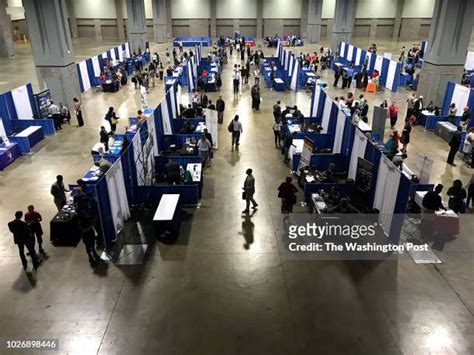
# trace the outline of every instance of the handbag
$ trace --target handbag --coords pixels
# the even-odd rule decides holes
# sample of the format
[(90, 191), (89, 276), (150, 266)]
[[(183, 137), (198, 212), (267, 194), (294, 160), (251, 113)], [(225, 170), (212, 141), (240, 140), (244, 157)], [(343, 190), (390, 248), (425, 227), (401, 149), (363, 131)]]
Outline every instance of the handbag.
[(228, 126), (227, 128), (230, 133), (234, 132), (233, 131), (233, 122), (231, 121)]
[(246, 193), (244, 190), (242, 193), (242, 200), (246, 200)]

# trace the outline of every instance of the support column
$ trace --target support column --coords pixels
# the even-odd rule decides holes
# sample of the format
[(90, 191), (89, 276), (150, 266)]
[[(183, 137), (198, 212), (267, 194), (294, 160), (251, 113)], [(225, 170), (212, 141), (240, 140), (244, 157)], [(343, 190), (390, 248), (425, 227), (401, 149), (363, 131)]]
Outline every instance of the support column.
[(7, 0), (0, 0), (0, 57), (13, 57), (15, 54), (15, 50), (12, 32), (12, 26), (10, 18), (6, 11), (6, 9), (8, 6)]
[(40, 1), (32, 0), (23, 0), (23, 5), (25, 9), (25, 16), (37, 74), (40, 87), (46, 87), (50, 90), (53, 101), (64, 103), (70, 110), (73, 109), (72, 100), (75, 97), (80, 98), (80, 91), (70, 31), (68, 24), (68, 16), (65, 0), (44, 0)]
[(210, 37), (213, 38), (217, 38), (217, 0), (210, 0)]
[(93, 22), (94, 20), (95, 38), (98, 40), (102, 40), (102, 31), (101, 20), (99, 19), (94, 19)]
[(131, 52), (137, 52), (140, 47), (141, 51), (145, 50), (147, 39), (146, 24), (144, 2), (143, 0), (126, 0), (127, 11), (127, 15), (128, 19), (127, 22), (128, 36), (130, 47)]
[(300, 25), (300, 30), (301, 38), (307, 39), (308, 38), (307, 34), (308, 22), (308, 0), (302, 0), (301, 14)]
[(371, 19), (369, 33), (369, 38), (372, 42), (375, 39), (376, 35), (377, 23), (377, 19)]
[(256, 40), (261, 40), (263, 37), (263, 0), (257, 0), (257, 6), (256, 31)]
[(343, 41), (348, 43), (350, 38), (354, 22), (356, 6), (356, 0), (336, 0), (335, 12), (334, 17), (334, 21), (332, 29), (331, 49), (336, 53), (339, 42)]
[(117, 23), (118, 33), (119, 40), (125, 40), (126, 36), (125, 35), (124, 22), (123, 17), (124, 19), (123, 12), (123, 0), (115, 0), (116, 15), (117, 19), (116, 18)]
[(172, 39), (173, 37), (172, 23), (171, 10), (171, 0), (165, 0), (165, 5), (167, 10), (166, 13), (166, 25), (168, 30), (167, 31), (168, 41)]
[(240, 31), (240, 27), (239, 20), (235, 19), (233, 21), (233, 29), (234, 33)]
[(423, 96), (425, 102), (433, 101), (436, 105), (441, 106), (446, 86), (448, 81), (459, 81), (462, 75), (464, 67), (466, 55), (468, 50), (474, 19), (474, 2), (470, 0), (436, 0), (428, 40), (428, 48), (425, 54), (423, 67), (420, 73), (417, 94)]
[(69, 24), (72, 38), (76, 40), (79, 36), (78, 35), (78, 29), (76, 17), (74, 7), (74, 0), (68, 0), (66, 1), (69, 20)]
[(392, 37), (392, 40), (397, 41), (399, 40), (401, 28), (402, 16), (404, 4), (404, 0), (397, 0), (396, 11), (395, 16), (394, 29)]
[(166, 19), (167, 17), (165, 0), (152, 0), (153, 18), (153, 22), (154, 38), (155, 42), (159, 43), (163, 43), (167, 41), (167, 30)]
[(319, 43), (321, 38), (321, 24), (322, 6), (323, 0), (307, 0), (308, 7), (307, 8), (307, 35), (309, 43)]

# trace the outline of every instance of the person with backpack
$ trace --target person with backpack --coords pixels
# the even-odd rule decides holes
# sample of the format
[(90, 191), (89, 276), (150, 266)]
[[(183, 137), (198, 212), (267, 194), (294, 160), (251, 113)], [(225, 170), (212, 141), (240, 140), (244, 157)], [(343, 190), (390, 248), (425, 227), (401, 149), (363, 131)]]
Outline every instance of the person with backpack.
[(240, 136), (243, 131), (241, 122), (239, 122), (239, 116), (235, 115), (234, 119), (229, 123), (228, 130), (232, 135), (232, 147), (233, 149), (235, 144), (236, 148), (237, 149), (238, 149), (240, 138)]

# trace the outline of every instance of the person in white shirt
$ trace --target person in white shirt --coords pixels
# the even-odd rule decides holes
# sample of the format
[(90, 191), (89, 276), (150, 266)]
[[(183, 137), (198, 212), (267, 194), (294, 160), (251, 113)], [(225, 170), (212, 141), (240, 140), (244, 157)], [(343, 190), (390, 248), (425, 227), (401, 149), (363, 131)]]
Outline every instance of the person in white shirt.
[(281, 132), (282, 124), (280, 118), (279, 118), (274, 121), (273, 126), (274, 139), (275, 147), (280, 147), (281, 145)]
[(239, 116), (237, 115), (236, 114), (234, 118), (229, 125), (229, 130), (232, 134), (232, 148), (233, 148), (235, 143), (236, 148), (238, 149), (239, 144), (240, 136), (243, 131), (241, 122), (239, 122)]
[(61, 116), (59, 107), (52, 101), (51, 100), (50, 105), (48, 108), (48, 111), (51, 116), (52, 119), (56, 130), (60, 130), (62, 129), (61, 124)]
[(142, 85), (140, 88), (140, 94), (142, 109), (143, 110), (148, 107), (147, 104), (147, 92), (145, 86)]

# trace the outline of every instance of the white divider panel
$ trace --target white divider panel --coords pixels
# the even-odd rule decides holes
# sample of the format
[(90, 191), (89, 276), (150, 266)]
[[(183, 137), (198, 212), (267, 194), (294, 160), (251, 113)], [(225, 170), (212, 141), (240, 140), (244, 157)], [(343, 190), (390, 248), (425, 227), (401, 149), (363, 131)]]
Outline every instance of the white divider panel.
[(322, 129), (321, 133), (327, 133), (328, 131), (328, 127), (331, 113), (332, 107), (332, 99), (331, 99), (328, 94), (326, 97), (326, 101), (325, 101), (322, 119)]
[(468, 52), (467, 55), (465, 65), (465, 69), (468, 70), (474, 70), (474, 52)]
[(125, 222), (131, 217), (125, 186), (122, 168), (120, 157), (108, 171), (105, 177), (106, 179), (107, 187), (110, 203), (112, 218), (116, 234), (123, 229)]
[(172, 131), (170, 119), (170, 115), (168, 110), (168, 106), (166, 102), (166, 100), (163, 100), (160, 105), (162, 114), (163, 130), (164, 134), (167, 135), (172, 135)]
[(354, 47), (353, 45), (349, 45), (348, 48), (348, 52), (346, 56), (346, 59), (350, 61), (352, 60), (353, 56)]
[(350, 164), (348, 174), (348, 178), (355, 179), (356, 175), (357, 168), (358, 158), (364, 158), (367, 144), (367, 139), (363, 133), (358, 129), (356, 129), (355, 132), (354, 140), (352, 148)]
[(397, 62), (391, 60), (389, 63), (388, 72), (387, 76), (386, 87), (391, 90), (393, 90), (393, 86), (396, 79), (397, 80), (396, 76), (395, 78), (397, 66)]
[(118, 46), (117, 49), (118, 47), (119, 58), (118, 58), (120, 62), (123, 62), (124, 58), (123, 57), (123, 53), (122, 46)]
[(97, 56), (91, 58), (93, 66), (94, 71), (94, 75), (97, 77), (101, 76), (100, 75), (101, 69), (100, 71), (99, 57)]
[(90, 81), (88, 73), (86, 61), (83, 61), (79, 63), (80, 73), (83, 85), (84, 91), (86, 91), (90, 89), (91, 85), (90, 86)]
[(130, 58), (131, 56), (129, 43), (128, 42), (125, 44), (125, 48), (126, 58)]
[(339, 55), (342, 57), (345, 57), (347, 48), (347, 44), (345, 42), (341, 42), (340, 47), (340, 51)]
[(291, 71), (293, 67), (294, 63), (293, 64), (294, 58), (291, 54), (289, 57), (289, 65), (288, 69), (289, 75), (291, 75)]
[(170, 94), (171, 109), (171, 113), (172, 119), (176, 119), (178, 115), (177, 116), (176, 103), (176, 97), (173, 85), (170, 89), (169, 96)]
[(455, 105), (457, 109), (457, 115), (460, 116), (463, 108), (467, 106), (469, 98), (470, 90), (470, 88), (462, 86), (463, 85), (456, 84), (455, 86), (451, 103), (455, 103)]
[(0, 119), (0, 136), (5, 142), (5, 140), (7, 136), (3, 123), (1, 116)]
[(315, 85), (315, 92), (310, 113), (310, 117), (317, 117), (319, 102), (321, 94), (321, 89), (319, 85)]
[(107, 51), (102, 53), (102, 57), (103, 59), (107, 59), (108, 57)]
[(15, 108), (17, 113), (18, 119), (33, 119), (33, 114), (26, 85), (16, 88), (11, 91)]
[(395, 208), (400, 180), (401, 174), (397, 168), (383, 155), (380, 158), (374, 201), (374, 207), (380, 211), (379, 218), (379, 222), (383, 227), (386, 233), (389, 233), (393, 217), (393, 213)]
[(361, 64), (363, 64), (367, 63), (367, 70), (371, 70), (374, 69), (370, 67), (371, 60), (372, 54), (371, 52), (366, 52), (366, 56), (364, 60), (364, 63)]
[(150, 140), (150, 136), (153, 144), (153, 155), (158, 157), (159, 153), (159, 149), (157, 139), (157, 135), (156, 131), (154, 114), (151, 114), (147, 120), (147, 126)]
[(356, 54), (355, 65), (359, 65), (364, 63), (361, 63), (361, 59), (362, 51), (360, 48), (356, 48)]
[(338, 110), (337, 121), (336, 127), (335, 134), (333, 149), (333, 154), (336, 154), (341, 153), (342, 142), (343, 138), (345, 124), (346, 118), (345, 114), (340, 110)]
[(379, 71), (380, 74), (382, 70), (383, 57), (378, 55), (377, 55), (374, 68), (375, 70)]
[(290, 86), (292, 90), (297, 90), (297, 86), (299, 71), (299, 63), (295, 58), (294, 63), (294, 65), (292, 69), (293, 71), (292, 73)]

